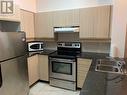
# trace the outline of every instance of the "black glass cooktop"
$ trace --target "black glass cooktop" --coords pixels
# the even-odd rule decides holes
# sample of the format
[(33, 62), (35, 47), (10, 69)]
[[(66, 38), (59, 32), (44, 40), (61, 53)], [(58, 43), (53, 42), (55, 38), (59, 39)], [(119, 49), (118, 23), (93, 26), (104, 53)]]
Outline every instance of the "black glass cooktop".
[(63, 52), (57, 51), (49, 55), (49, 57), (53, 57), (62, 58), (68, 58), (68, 59), (72, 58), (76, 58), (79, 53), (73, 52), (65, 52), (61, 51)]

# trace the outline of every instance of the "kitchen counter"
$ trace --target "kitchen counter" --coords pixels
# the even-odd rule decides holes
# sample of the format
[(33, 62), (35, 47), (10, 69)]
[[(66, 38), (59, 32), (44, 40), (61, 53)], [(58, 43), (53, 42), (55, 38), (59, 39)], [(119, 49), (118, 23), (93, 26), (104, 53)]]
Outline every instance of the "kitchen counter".
[(32, 52), (28, 52), (28, 57), (29, 57), (33, 56), (37, 54), (42, 55), (48, 55), (56, 51), (54, 50), (42, 50), (44, 51)]
[(107, 53), (99, 53), (87, 52), (82, 52), (78, 55), (76, 56), (79, 58), (92, 59), (105, 58), (109, 56), (109, 54)]
[[(80, 58), (91, 59), (104, 58), (109, 56), (109, 54), (107, 53), (98, 53), (86, 52), (82, 52), (76, 56), (78, 57), (76, 58)], [(30, 57), (37, 54), (44, 55), (48, 55), (56, 51), (57, 50), (47, 50), (45, 49), (44, 51), (32, 52), (28, 52), (28, 57)]]
[[(81, 53), (77, 55), (77, 59), (78, 58), (90, 59), (94, 60), (98, 58), (104, 58), (109, 56), (109, 54), (107, 53), (99, 53), (85, 52), (81, 52)], [(44, 50), (42, 53), (41, 51), (35, 52), (28, 52), (28, 57), (29, 57), (33, 56), (37, 54), (44, 55), (48, 55), (56, 51), (54, 50)]]
[[(95, 60), (93, 60), (93, 62), (88, 73), (82, 89), (80, 93), (80, 95), (127, 95), (127, 77), (126, 75), (114, 74), (109, 73), (97, 72), (95, 70)], [(127, 62), (126, 59), (125, 61)]]
[(92, 64), (90, 68), (93, 68), (91, 69), (95, 68), (95, 67), (96, 63), (95, 65), (96, 59), (102, 59), (108, 57), (109, 57), (109, 53), (100, 53), (86, 52), (81, 52), (78, 56), (77, 54), (77, 58), (90, 59), (92, 59)]

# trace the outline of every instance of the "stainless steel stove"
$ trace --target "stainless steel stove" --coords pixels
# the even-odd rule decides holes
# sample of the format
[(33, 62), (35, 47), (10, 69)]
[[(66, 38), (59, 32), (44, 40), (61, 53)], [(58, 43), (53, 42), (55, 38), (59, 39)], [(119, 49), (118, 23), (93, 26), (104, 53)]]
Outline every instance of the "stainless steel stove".
[(57, 51), (49, 55), (50, 69), (50, 85), (63, 88), (71, 90), (76, 90), (76, 73), (77, 57), (76, 57), (81, 51), (81, 44), (78, 42), (59, 42), (57, 45)]

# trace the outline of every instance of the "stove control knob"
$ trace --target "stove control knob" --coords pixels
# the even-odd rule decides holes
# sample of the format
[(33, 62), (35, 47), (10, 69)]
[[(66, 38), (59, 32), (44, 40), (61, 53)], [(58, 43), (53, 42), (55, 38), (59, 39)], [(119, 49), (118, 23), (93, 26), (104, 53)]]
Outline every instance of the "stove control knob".
[(62, 46), (62, 44), (57, 44), (60, 46)]
[(75, 44), (75, 46), (79, 46), (79, 44)]

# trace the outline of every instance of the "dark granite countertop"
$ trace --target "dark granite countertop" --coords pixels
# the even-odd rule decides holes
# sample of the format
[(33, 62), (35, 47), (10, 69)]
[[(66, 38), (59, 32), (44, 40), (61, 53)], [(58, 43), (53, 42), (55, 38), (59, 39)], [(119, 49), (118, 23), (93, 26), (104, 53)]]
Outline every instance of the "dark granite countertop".
[(42, 50), (44, 51), (32, 52), (28, 52), (28, 57), (29, 57), (33, 56), (37, 54), (42, 55), (48, 55), (56, 51), (54, 50)]
[(76, 56), (79, 58), (91, 59), (104, 58), (109, 56), (109, 54), (107, 53), (100, 53), (88, 52), (82, 52), (78, 55)]
[[(115, 74), (107, 73), (99, 72), (95, 71), (95, 61), (97, 60), (93, 60), (92, 64), (88, 73), (82, 89), (80, 93), (80, 95), (127, 95), (127, 76), (125, 75)], [(125, 61), (127, 62), (126, 59)]]
[[(86, 52), (82, 52), (76, 56), (78, 57), (76, 58), (80, 58), (91, 59), (104, 58), (109, 56), (109, 54), (105, 53), (98, 53)], [(30, 57), (37, 54), (44, 55), (48, 55), (56, 51), (57, 50), (43, 50), (45, 51), (32, 52), (28, 52), (28, 57)]]

